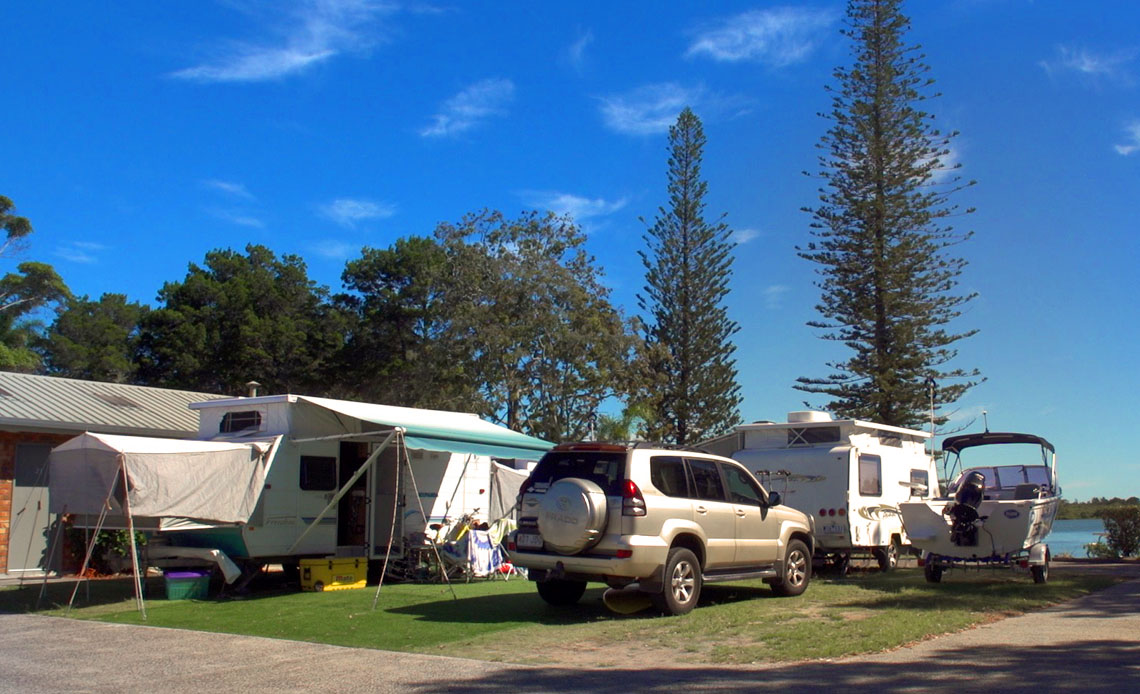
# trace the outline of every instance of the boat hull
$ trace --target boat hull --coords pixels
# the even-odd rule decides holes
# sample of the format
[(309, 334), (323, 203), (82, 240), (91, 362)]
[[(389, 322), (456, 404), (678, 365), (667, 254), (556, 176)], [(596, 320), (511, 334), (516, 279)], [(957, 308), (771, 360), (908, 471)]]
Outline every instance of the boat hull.
[(943, 511), (955, 502), (951, 499), (940, 499), (918, 502), (906, 502), (899, 504), (904, 526), (912, 544), (924, 552), (954, 561), (1007, 561), (1042, 543), (1050, 532), (1060, 501), (1059, 496), (1022, 500), (983, 500), (978, 507), (979, 522), (976, 545), (963, 546), (953, 543), (949, 518)]

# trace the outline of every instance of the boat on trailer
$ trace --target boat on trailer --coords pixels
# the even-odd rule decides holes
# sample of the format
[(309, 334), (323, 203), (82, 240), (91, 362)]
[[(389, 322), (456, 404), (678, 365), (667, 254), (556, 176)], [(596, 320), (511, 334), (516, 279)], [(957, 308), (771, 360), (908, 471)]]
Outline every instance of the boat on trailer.
[(951, 474), (961, 470), (947, 488), (946, 494), (934, 499), (903, 502), (899, 506), (904, 526), (912, 544), (922, 552), (921, 563), (928, 581), (938, 583), (947, 569), (966, 567), (1004, 567), (1028, 569), (1036, 583), (1046, 583), (1051, 553), (1045, 540), (1050, 531), (1060, 503), (1061, 491), (1057, 480), (1055, 447), (1042, 437), (1031, 434), (988, 432), (949, 437), (943, 442), (944, 468)]

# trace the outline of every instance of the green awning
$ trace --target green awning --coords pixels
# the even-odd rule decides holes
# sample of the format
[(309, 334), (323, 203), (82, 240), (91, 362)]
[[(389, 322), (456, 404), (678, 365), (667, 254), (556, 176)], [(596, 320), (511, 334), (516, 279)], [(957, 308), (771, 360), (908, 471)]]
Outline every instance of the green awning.
[(498, 458), (513, 459), (538, 460), (546, 451), (529, 448), (521, 448), (503, 445), (488, 444), (422, 436), (406, 436), (404, 438), (406, 448), (467, 454), (482, 455)]

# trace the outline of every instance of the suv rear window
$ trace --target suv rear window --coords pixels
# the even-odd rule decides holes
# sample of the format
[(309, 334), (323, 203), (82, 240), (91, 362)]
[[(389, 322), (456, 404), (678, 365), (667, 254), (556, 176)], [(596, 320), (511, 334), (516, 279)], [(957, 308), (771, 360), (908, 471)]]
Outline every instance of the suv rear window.
[(621, 496), (626, 456), (626, 452), (566, 451), (552, 451), (543, 456), (531, 476), (531, 485), (548, 485), (561, 479), (570, 477), (584, 479), (594, 482), (609, 496)]

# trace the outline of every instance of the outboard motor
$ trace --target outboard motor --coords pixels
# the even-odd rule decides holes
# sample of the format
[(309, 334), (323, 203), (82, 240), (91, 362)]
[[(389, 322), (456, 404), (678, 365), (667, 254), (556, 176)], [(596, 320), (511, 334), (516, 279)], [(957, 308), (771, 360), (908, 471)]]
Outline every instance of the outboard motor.
[(951, 541), (958, 546), (977, 546), (977, 527), (975, 523), (979, 518), (978, 507), (983, 499), (985, 480), (985, 476), (976, 470), (968, 473), (962, 481), (955, 495), (955, 503), (947, 508), (947, 512), (951, 520)]

